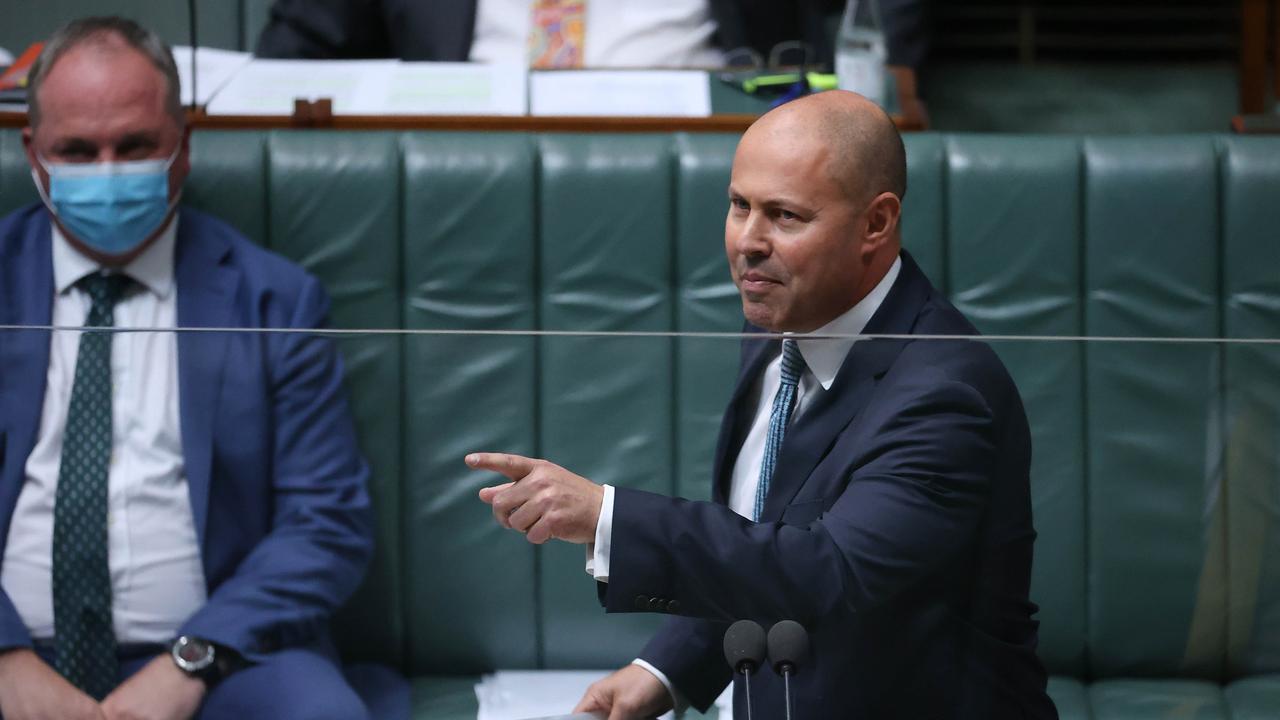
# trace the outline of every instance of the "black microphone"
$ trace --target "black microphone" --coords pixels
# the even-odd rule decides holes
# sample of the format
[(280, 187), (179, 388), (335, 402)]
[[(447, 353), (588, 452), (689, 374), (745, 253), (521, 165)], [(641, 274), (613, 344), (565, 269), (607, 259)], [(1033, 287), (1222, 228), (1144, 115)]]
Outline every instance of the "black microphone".
[(743, 619), (732, 624), (724, 635), (724, 649), (725, 659), (734, 672), (743, 675), (747, 707), (747, 719), (751, 720), (750, 677), (764, 662), (766, 655), (766, 638), (764, 629), (754, 621)]
[(790, 688), (790, 678), (797, 673), (798, 666), (809, 657), (809, 636), (803, 626), (793, 620), (784, 620), (777, 623), (769, 630), (767, 638), (768, 653), (773, 669), (784, 678), (784, 696), (786, 704), (786, 719), (790, 720), (792, 715), (792, 706)]

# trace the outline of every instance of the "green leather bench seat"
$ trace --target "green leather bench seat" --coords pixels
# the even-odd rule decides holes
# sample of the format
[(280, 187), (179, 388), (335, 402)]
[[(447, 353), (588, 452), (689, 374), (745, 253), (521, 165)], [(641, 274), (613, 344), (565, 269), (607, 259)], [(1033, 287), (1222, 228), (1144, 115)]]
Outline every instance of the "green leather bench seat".
[[(223, 216), (256, 241), (296, 259), (320, 277), (334, 297), (334, 327), (425, 330), (737, 331), (742, 317), (724, 266), (722, 239), (725, 193), (736, 137), (711, 134), (625, 135), (197, 131), (186, 202)], [(497, 669), (612, 667), (630, 659), (655, 625), (655, 617), (603, 615), (577, 547), (533, 546), (496, 526), (475, 493), (492, 479), (466, 470), (460, 459), (468, 450), (493, 449), (548, 456), (596, 480), (704, 499), (715, 434), (737, 362), (737, 341), (711, 338), (378, 334), (341, 337), (363, 447), (373, 465), (379, 548), (366, 583), (335, 625), (348, 658), (387, 662), (411, 676), (416, 717), (474, 718), (478, 675)], [(1040, 654), (1053, 674), (1049, 690), (1064, 718), (1280, 718), (1280, 345), (993, 341), (1021, 389), (1034, 432), (1033, 497), (1038, 531), (1032, 595), (1041, 608)], [(1280, 139), (1210, 136), (1114, 137), (908, 135), (909, 177), (904, 241), (931, 277), (985, 333), (1003, 335), (1280, 338)], [(35, 200), (17, 131), (0, 131), (0, 213)]]

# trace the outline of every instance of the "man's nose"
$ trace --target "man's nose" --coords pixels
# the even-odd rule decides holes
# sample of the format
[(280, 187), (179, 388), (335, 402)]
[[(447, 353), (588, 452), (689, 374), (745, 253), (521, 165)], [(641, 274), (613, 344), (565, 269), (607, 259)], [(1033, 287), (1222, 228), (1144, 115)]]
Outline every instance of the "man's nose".
[(767, 224), (763, 215), (757, 212), (753, 212), (737, 227), (736, 247), (739, 253), (744, 256), (766, 256), (770, 253), (771, 247), (769, 240)]

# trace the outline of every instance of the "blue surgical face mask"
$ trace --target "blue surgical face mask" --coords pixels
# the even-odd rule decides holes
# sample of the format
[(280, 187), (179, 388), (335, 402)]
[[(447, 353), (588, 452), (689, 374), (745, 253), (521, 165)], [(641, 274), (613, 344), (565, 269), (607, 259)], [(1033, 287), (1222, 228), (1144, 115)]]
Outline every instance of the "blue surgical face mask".
[(169, 171), (179, 152), (176, 148), (169, 158), (126, 162), (50, 164), (41, 157), (39, 161), (49, 175), (49, 187), (47, 195), (34, 169), (33, 178), (44, 202), (63, 227), (89, 248), (106, 255), (124, 255), (134, 250), (158, 229), (178, 200), (169, 198)]

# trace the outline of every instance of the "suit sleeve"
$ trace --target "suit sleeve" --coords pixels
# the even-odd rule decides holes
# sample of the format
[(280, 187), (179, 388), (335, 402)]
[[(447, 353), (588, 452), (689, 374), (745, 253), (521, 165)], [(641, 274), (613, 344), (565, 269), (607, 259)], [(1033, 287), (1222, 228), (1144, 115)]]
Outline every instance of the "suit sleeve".
[[(312, 333), (271, 334), (272, 413), (274, 427), (272, 473), (274, 508), (272, 530), (243, 560), (233, 576), (218, 586), (205, 605), (190, 618), (180, 631), (227, 645), (252, 660), (281, 647), (304, 643), (323, 633), (333, 612), (348, 598), (363, 577), (373, 548), (372, 515), (367, 489), (368, 469), (359, 451), (344, 392), (342, 364), (332, 340)], [(292, 322), (293, 327), (321, 327), (329, 304), (317, 281), (309, 278)]]
[(725, 623), (744, 618), (767, 624), (788, 617), (811, 628), (880, 605), (941, 567), (967, 547), (985, 509), (995, 460), (995, 430), (989, 406), (974, 388), (952, 380), (927, 385), (917, 377), (916, 386), (895, 395), (906, 399), (881, 428), (842, 492), (824, 516), (805, 527), (776, 523), (752, 523), (719, 504), (690, 501), (621, 488), (616, 489), (610, 581), (604, 597), (607, 611), (632, 612), (636, 595), (666, 598), (670, 612)]
[(722, 640), (729, 624), (686, 617), (672, 617), (667, 619), (638, 656), (663, 672), (671, 683), (684, 695), (692, 706), (705, 713), (730, 681), (731, 672), (724, 659)]
[(7, 593), (0, 589), (0, 651), (21, 647), (32, 647), (32, 639), (25, 625)]
[(381, 7), (381, 0), (276, 0), (272, 7), (269, 21), (258, 40), (255, 54), (262, 58), (301, 59), (342, 59), (391, 57), (390, 45)]
[[(17, 647), (29, 647), (31, 643), (31, 638), (12, 601), (4, 590), (0, 587), (0, 651)], [(7, 433), (0, 426), (0, 473), (3, 473), (4, 468)]]

